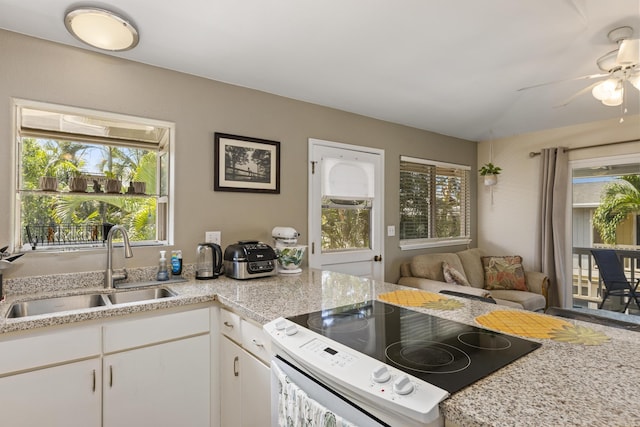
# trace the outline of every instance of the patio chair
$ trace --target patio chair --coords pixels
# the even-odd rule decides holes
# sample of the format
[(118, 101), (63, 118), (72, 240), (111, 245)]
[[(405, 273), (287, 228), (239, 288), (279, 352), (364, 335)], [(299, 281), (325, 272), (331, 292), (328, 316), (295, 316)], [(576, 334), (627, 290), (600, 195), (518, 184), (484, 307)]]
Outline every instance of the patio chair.
[(599, 306), (600, 310), (609, 296), (615, 296), (626, 297), (627, 301), (623, 310), (624, 313), (633, 299), (640, 310), (640, 296), (637, 292), (638, 285), (640, 284), (640, 279), (636, 279), (635, 283), (628, 280), (624, 272), (623, 266), (614, 250), (606, 249), (593, 249), (591, 252), (599, 269), (600, 275), (605, 288), (603, 291), (603, 299)]

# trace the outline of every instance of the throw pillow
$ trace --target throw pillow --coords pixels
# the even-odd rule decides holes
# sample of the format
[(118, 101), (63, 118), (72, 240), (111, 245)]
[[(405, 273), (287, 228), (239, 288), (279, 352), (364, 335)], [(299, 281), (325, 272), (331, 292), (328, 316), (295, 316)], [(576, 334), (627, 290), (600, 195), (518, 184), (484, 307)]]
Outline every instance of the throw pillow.
[(446, 261), (442, 263), (443, 274), (444, 278), (447, 283), (459, 285), (464, 286), (470, 286), (465, 276), (459, 271), (453, 267)]
[(484, 256), (482, 260), (485, 273), (485, 289), (515, 290), (528, 291), (526, 283), (524, 270), (522, 264), (522, 258), (519, 256)]

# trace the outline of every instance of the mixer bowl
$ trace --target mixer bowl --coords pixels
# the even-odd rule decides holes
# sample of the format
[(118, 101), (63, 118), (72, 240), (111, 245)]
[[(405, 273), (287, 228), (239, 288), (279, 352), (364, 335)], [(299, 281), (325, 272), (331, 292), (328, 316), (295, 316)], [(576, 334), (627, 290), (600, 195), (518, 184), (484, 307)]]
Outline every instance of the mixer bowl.
[(306, 245), (295, 245), (297, 246), (276, 247), (275, 250), (277, 256), (278, 264), (281, 269), (288, 270), (299, 270), (305, 251), (307, 247)]

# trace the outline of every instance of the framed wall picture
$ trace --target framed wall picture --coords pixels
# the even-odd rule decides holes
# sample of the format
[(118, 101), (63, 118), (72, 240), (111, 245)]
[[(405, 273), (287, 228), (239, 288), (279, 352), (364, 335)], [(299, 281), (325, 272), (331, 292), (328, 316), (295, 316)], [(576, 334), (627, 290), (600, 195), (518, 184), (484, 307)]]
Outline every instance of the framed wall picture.
[(280, 194), (280, 142), (215, 132), (214, 137), (214, 191), (223, 191), (269, 193)]

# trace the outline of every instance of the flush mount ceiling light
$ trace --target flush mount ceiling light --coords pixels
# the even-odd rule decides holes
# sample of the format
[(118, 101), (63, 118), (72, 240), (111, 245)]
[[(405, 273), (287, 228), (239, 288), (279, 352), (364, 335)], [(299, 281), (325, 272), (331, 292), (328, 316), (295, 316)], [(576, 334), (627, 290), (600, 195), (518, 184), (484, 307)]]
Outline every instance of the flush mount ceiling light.
[(91, 46), (101, 49), (111, 51), (123, 51), (131, 49), (137, 45), (139, 40), (138, 32), (134, 26), (125, 19), (110, 11), (102, 9), (89, 7), (81, 7), (69, 11), (65, 17), (65, 26), (70, 33), (79, 40)]

